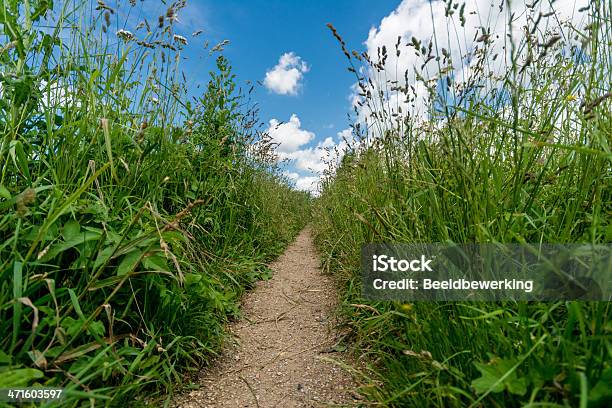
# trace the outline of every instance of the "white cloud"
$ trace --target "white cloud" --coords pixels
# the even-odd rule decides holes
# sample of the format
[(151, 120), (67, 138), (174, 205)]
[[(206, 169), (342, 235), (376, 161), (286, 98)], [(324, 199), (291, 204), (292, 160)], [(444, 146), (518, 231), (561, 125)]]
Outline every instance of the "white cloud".
[[(465, 62), (462, 57), (476, 45), (475, 40), (481, 33), (481, 27), (490, 28), (491, 39), (495, 40), (491, 45), (501, 50), (503, 39), (507, 32), (509, 14), (505, 6), (500, 11), (499, 4), (494, 4), (489, 0), (467, 0), (464, 14), (466, 26), (460, 27), (459, 12), (455, 11), (453, 17), (445, 17), (445, 5), (443, 1), (415, 0), (405, 0), (391, 13), (382, 19), (379, 27), (371, 27), (365, 44), (369, 55), (377, 62), (378, 48), (387, 47), (388, 56), (385, 66), (387, 76), (401, 81), (407, 68), (412, 72), (412, 67), (420, 67), (424, 57), (415, 55), (414, 49), (405, 46), (413, 36), (427, 44), (432, 40), (438, 49), (445, 48), (450, 52), (455, 68), (460, 69)], [(575, 12), (576, 0), (559, 0), (551, 5), (546, 2), (542, 2), (530, 13), (524, 3), (516, 1), (511, 3), (513, 17), (512, 32), (516, 42), (524, 35), (523, 27), (527, 24), (528, 16), (538, 17), (539, 12), (546, 13), (554, 11), (551, 23), (558, 17), (560, 21), (571, 19), (576, 25), (584, 16)], [(437, 74), (437, 67), (433, 59), (429, 64), (431, 74)], [(397, 57), (395, 46), (400, 37), (400, 55)], [(449, 18), (454, 19), (455, 27), (450, 27), (451, 33), (447, 34), (449, 29)], [(545, 20), (540, 28), (547, 26)], [(503, 58), (499, 58), (499, 64), (503, 63)], [(434, 41), (434, 29), (437, 36)]]
[(284, 172), (283, 175), (289, 179), (297, 190), (308, 191), (315, 195), (319, 194), (317, 189), (320, 178), (316, 176), (303, 176), (295, 172)]
[(329, 171), (333, 172), (353, 141), (352, 129), (348, 128), (337, 133), (335, 137), (328, 137), (309, 147), (304, 146), (315, 140), (315, 133), (301, 128), (301, 123), (297, 115), (293, 114), (288, 123), (281, 123), (276, 119), (270, 119), (267, 133), (271, 136), (272, 141), (280, 144), (275, 148), (279, 160), (286, 160), (290, 170), (284, 172), (283, 175), (293, 182), (296, 189), (310, 192), (315, 195), (319, 194), (317, 188), (321, 177), (324, 173)]
[(294, 181), (298, 179), (300, 177), (298, 173), (294, 172), (284, 172), (283, 175), (289, 179)]
[(353, 133), (351, 128), (347, 128), (337, 133), (339, 144), (344, 144), (351, 143), (355, 140), (354, 139)]
[(80, 106), (80, 101), (76, 100), (74, 88), (69, 84), (61, 84), (56, 81), (49, 83), (43, 79), (39, 86), (41, 93), (41, 102), (43, 109), (64, 107), (71, 105)]
[(289, 153), (294, 152), (315, 138), (315, 133), (302, 129), (300, 120), (296, 114), (292, 114), (290, 118), (289, 122), (282, 123), (276, 119), (271, 119), (269, 122), (269, 126), (267, 132), (271, 137), (273, 142), (278, 143), (277, 152), (280, 153)]
[(315, 195), (319, 194), (318, 193), (318, 189), (319, 177), (313, 176), (300, 177), (296, 182), (296, 189), (304, 191), (308, 191)]
[(267, 89), (275, 93), (283, 95), (296, 95), (301, 86), (301, 81), (304, 73), (310, 71), (307, 63), (294, 53), (290, 52), (282, 55), (279, 59), (278, 64), (266, 73), (264, 80), (264, 84)]
[(353, 142), (352, 130), (348, 128), (337, 133), (336, 139), (328, 137), (316, 144), (316, 146), (300, 149), (290, 152), (277, 152), (280, 160), (287, 160), (289, 164), (298, 171), (284, 173), (290, 180), (294, 181), (297, 189), (308, 191), (316, 195), (318, 191), (314, 190), (324, 173), (334, 172), (336, 167), (340, 162), (342, 158)]
[[(431, 59), (421, 72), (421, 67), (426, 57), (416, 55), (413, 47), (406, 47), (413, 37), (421, 41), (426, 48), (432, 41), (434, 55), (443, 48), (449, 52), (454, 80), (463, 83), (470, 77), (473, 68), (465, 58), (468, 53), (473, 53), (476, 47), (483, 48), (484, 43), (475, 41), (482, 33), (482, 27), (488, 27), (492, 42), (487, 44), (491, 56), (498, 52), (500, 56), (495, 62), (489, 60), (486, 65), (495, 73), (503, 70), (507, 61), (503, 56), (511, 51), (507, 41), (509, 15), (513, 16), (511, 36), (517, 44), (524, 35), (523, 27), (527, 24), (528, 17), (535, 21), (540, 13), (546, 14), (554, 10), (554, 15), (544, 19), (539, 26), (542, 32), (536, 32), (536, 36), (547, 30), (559, 31), (557, 21), (571, 20), (575, 26), (580, 26), (585, 17), (585, 13), (577, 13), (576, 0), (561, 0), (554, 2), (539, 2), (533, 10), (526, 8), (525, 2), (512, 1), (510, 13), (505, 6), (500, 10), (498, 1), (494, 4), (489, 0), (467, 0), (464, 12), (465, 26), (461, 27), (458, 8), (451, 17), (445, 17), (445, 3), (441, 1), (417, 0), (403, 0), (397, 8), (381, 20), (379, 25), (370, 29), (365, 45), (368, 54), (374, 62), (378, 62), (381, 51), (384, 45), (388, 56), (381, 72), (371, 69), (361, 71), (362, 75), (369, 76), (375, 84), (374, 94), (381, 90), (385, 91), (385, 110), (409, 112), (419, 117), (424, 117), (428, 92), (424, 85), (415, 78), (415, 67), (425, 80), (439, 81), (438, 65), (435, 59)], [(409, 85), (415, 86), (416, 100), (410, 103), (406, 102), (404, 95), (396, 91), (386, 92), (385, 80), (396, 81), (401, 85), (405, 85), (405, 77)], [(358, 95), (359, 89), (355, 85), (351, 90), (350, 99), (354, 107), (360, 99)], [(368, 108), (358, 108), (359, 119), (363, 120), (370, 112)], [(399, 38), (400, 42), (398, 56), (396, 46)]]
[[(329, 136), (316, 144), (316, 146), (288, 151), (276, 150), (280, 160), (287, 160), (295, 169), (314, 174), (321, 175), (324, 171), (329, 170), (333, 171), (334, 168), (348, 149), (353, 140), (351, 129), (346, 129), (337, 133), (337, 140)], [(289, 177), (296, 173), (285, 173)]]
[(327, 154), (323, 146), (320, 142), (316, 147), (295, 151), (285, 156), (287, 158), (293, 161), (296, 168), (300, 170), (313, 172), (314, 173), (322, 173), (327, 167), (325, 161)]

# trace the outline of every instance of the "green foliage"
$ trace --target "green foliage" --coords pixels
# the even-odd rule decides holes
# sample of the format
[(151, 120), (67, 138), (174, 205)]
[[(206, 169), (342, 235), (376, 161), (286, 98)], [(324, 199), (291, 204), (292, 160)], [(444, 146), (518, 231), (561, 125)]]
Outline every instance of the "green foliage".
[[(310, 197), (285, 185), (273, 163), (257, 150), (258, 133), (245, 98), (236, 87), (229, 62), (219, 55), (208, 86), (195, 105), (187, 102), (186, 86), (175, 62), (181, 58), (174, 36), (173, 20), (164, 18), (164, 29), (152, 28), (139, 39), (117, 40), (104, 8), (95, 10), (80, 2), (62, 2), (63, 10), (54, 10), (57, 27), (52, 33), (40, 31), (35, 24), (51, 11), (51, 1), (5, 2), (0, 25), (11, 46), (2, 51), (0, 79), (2, 86), (0, 158), (0, 379), (1, 387), (40, 385), (66, 387), (64, 406), (116, 406), (162, 397), (167, 401), (188, 372), (202, 365), (222, 344), (225, 324), (238, 313), (237, 303), (242, 293), (258, 279), (270, 275), (265, 263), (278, 254), (304, 225)], [(92, 26), (80, 27), (81, 21), (93, 21)]]
[(488, 364), (484, 364), (476, 362), (474, 364), (482, 376), (472, 381), (471, 385), (477, 394), (481, 394), (490, 392), (494, 392), (498, 393), (507, 390), (508, 392), (522, 396), (526, 393), (527, 389), (526, 379), (518, 377), (514, 369), (517, 364), (516, 359), (510, 359), (506, 360), (501, 359), (489, 362)]
[[(361, 298), (359, 263), (361, 244), (371, 242), (435, 243), (439, 242), (564, 243), (571, 242), (610, 243), (612, 212), (610, 125), (612, 121), (609, 92), (611, 20), (609, 9), (594, 2), (589, 12), (592, 24), (585, 35), (571, 26), (555, 27), (568, 35), (552, 49), (545, 50), (530, 64), (524, 64), (531, 49), (526, 38), (509, 55), (506, 71), (491, 73), (477, 70), (463, 83), (439, 71), (440, 84), (425, 81), (424, 67), (413, 68), (429, 91), (424, 100), (425, 119), (416, 112), (396, 109), (381, 89), (399, 89), (399, 100), (416, 101), (409, 85), (385, 80), (387, 73), (376, 60), (347, 53), (353, 72), (368, 73), (372, 82), (357, 75), (363, 111), (376, 113), (353, 125), (357, 143), (326, 183), (314, 209), (316, 242), (321, 251), (324, 268), (337, 276), (342, 284), (344, 311), (357, 355), (368, 363), (362, 371), (363, 393), (371, 400), (386, 406), (426, 407), (501, 406), (610, 406), (609, 375), (612, 364), (612, 327), (609, 302), (572, 302), (428, 303), (368, 302)], [(487, 49), (474, 48), (474, 66), (491, 67), (494, 59)], [(455, 103), (444, 98), (436, 88), (450, 83), (445, 95), (455, 95)], [(445, 67), (445, 55), (422, 56)], [(588, 48), (588, 64), (574, 54)], [(589, 42), (576, 46), (571, 40), (575, 35)], [(605, 27), (596, 25), (596, 21), (606, 21)], [(537, 39), (546, 45), (547, 37)]]

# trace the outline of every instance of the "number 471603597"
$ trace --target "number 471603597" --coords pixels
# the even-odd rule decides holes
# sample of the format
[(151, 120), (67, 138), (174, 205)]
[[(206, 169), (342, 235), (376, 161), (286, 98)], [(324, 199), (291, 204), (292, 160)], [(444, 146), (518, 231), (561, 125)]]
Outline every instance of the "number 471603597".
[(0, 389), (0, 401), (11, 402), (33, 402), (49, 400), (58, 400), (62, 398), (65, 391), (61, 388), (41, 387), (30, 387), (26, 388), (4, 388)]

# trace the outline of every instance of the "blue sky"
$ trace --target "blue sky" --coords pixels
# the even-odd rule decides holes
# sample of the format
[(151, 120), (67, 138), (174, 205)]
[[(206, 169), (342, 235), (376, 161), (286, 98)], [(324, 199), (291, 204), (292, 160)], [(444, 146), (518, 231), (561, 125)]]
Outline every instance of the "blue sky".
[[(326, 167), (323, 159), (326, 147), (344, 151), (343, 135), (350, 139), (348, 114), (353, 111), (355, 76), (347, 70), (347, 60), (325, 24), (332, 23), (345, 40), (348, 48), (366, 52), (373, 57), (383, 45), (392, 50), (400, 37), (403, 53), (390, 52), (383, 69), (387, 81), (407, 82), (414, 90), (416, 102), (408, 104), (398, 91), (385, 93), (386, 105), (426, 120), (428, 93), (426, 87), (415, 79), (414, 67), (424, 66), (422, 58), (413, 52), (405, 52), (413, 36), (449, 51), (453, 81), (466, 83), (473, 73), (471, 65), (464, 56), (474, 48), (474, 41), (483, 26), (487, 26), (491, 37), (503, 39), (488, 45), (490, 52), (507, 53), (502, 47), (507, 34), (519, 39), (528, 17), (534, 18), (538, 14), (554, 15), (552, 29), (556, 27), (557, 19), (570, 21), (577, 27), (581, 17), (575, 0), (558, 0), (554, 3), (538, 2), (538, 8), (527, 12), (523, 1), (512, 2), (511, 13), (498, 7), (489, 0), (467, 0), (463, 23), (459, 24), (458, 16), (447, 16), (445, 2), (425, 0), (337, 0), (331, 1), (249, 0), (187, 0), (186, 7), (178, 11), (175, 33), (184, 36), (189, 44), (182, 49), (183, 67), (191, 91), (196, 96), (205, 89), (216, 55), (209, 55), (210, 47), (225, 40), (229, 41), (223, 52), (232, 65), (240, 86), (248, 87), (247, 81), (262, 83), (253, 96), (259, 107), (260, 119), (273, 140), (281, 144), (277, 149), (279, 157), (288, 161), (285, 171), (297, 188), (314, 191), (321, 171)], [(145, 16), (153, 25), (172, 3), (164, 0), (151, 0), (130, 2), (139, 5), (133, 9), (126, 0), (114, 0), (120, 15), (124, 16), (125, 29), (132, 30)], [(421, 69), (421, 76), (428, 80), (440, 81), (437, 70)], [(376, 74), (364, 66), (359, 74), (372, 78), (377, 83)], [(503, 71), (505, 58), (500, 58), (489, 67), (496, 72), (495, 63)], [(359, 118), (361, 122), (370, 113), (359, 107)], [(508, 19), (513, 15), (512, 34), (508, 33)], [(202, 35), (193, 38), (192, 33), (203, 29)], [(206, 41), (211, 45), (207, 50), (203, 46)], [(539, 28), (546, 30), (547, 21)], [(410, 72), (405, 80), (403, 72)]]
[(303, 75), (302, 85), (297, 95), (280, 95), (262, 88), (256, 96), (261, 105), (263, 119), (276, 118), (287, 121), (293, 112), (298, 115), (304, 128), (316, 133), (318, 140), (331, 130), (327, 127), (332, 124), (337, 132), (347, 126), (346, 113), (350, 106), (349, 98), (350, 87), (355, 78), (347, 71), (345, 58), (325, 24), (331, 21), (343, 35), (348, 43), (358, 48), (367, 38), (369, 29), (397, 6), (398, 1), (383, 1), (379, 2), (347, 0), (330, 2), (318, 1), (211, 1), (197, 2), (206, 17), (207, 34), (216, 40), (228, 39), (232, 42), (225, 53), (232, 63), (240, 79), (264, 80), (266, 72), (275, 66), (283, 53), (293, 52), (309, 65), (310, 70)]
[[(373, 30), (380, 26), (382, 20), (398, 7), (400, 0), (336, 0), (332, 1), (312, 0), (186, 0), (186, 7), (179, 7), (174, 17), (173, 33), (184, 37), (188, 44), (181, 46), (181, 69), (186, 76), (190, 96), (198, 97), (204, 93), (218, 54), (209, 52), (213, 45), (229, 40), (222, 53), (230, 62), (236, 75), (238, 85), (247, 90), (251, 83), (260, 83), (251, 99), (258, 104), (260, 120), (275, 142), (280, 144), (277, 151), (284, 163), (284, 172), (298, 189), (314, 191), (321, 172), (326, 166), (322, 159), (326, 156), (324, 148), (346, 148), (341, 136), (350, 137), (348, 113), (352, 112), (351, 87), (355, 82), (354, 74), (347, 70), (347, 60), (326, 24), (331, 22), (343, 37), (349, 49), (366, 50), (366, 41)], [(108, 15), (113, 24), (109, 34), (110, 38), (128, 33), (130, 37), (142, 38), (144, 34), (143, 23), (145, 19), (153, 28), (157, 27), (158, 16), (166, 16), (167, 10), (183, 0), (86, 0), (58, 0), (54, 5), (54, 11), (44, 23), (42, 28), (52, 32), (64, 7), (70, 12), (78, 9), (99, 17), (107, 10), (113, 11)], [(191, 34), (202, 31), (197, 37)]]
[[(261, 120), (269, 127), (271, 123), (291, 122), (277, 137), (284, 142), (280, 148), (282, 156), (291, 159), (286, 170), (302, 189), (311, 189), (318, 173), (307, 169), (321, 166), (316, 147), (325, 144), (325, 139), (331, 137), (334, 143), (340, 143), (338, 133), (348, 128), (347, 113), (351, 111), (350, 95), (354, 77), (347, 69), (346, 59), (326, 25), (331, 22), (339, 31), (351, 49), (363, 50), (370, 29), (379, 25), (382, 19), (398, 6), (399, 1), (380, 0), (375, 2), (363, 0), (317, 1), (287, 1), (273, 0), (239, 1), (235, 0), (217, 1), (188, 1), (187, 7), (179, 13), (178, 32), (188, 38), (191, 43), (182, 54), (187, 57), (184, 68), (190, 82), (205, 85), (213, 62), (201, 45), (207, 40), (213, 45), (226, 39), (230, 42), (223, 53), (230, 61), (241, 85), (247, 80), (266, 82), (257, 88), (254, 98), (259, 104)], [(266, 73), (272, 71), (286, 53), (285, 61), (294, 62), (277, 70), (300, 72), (298, 81), (294, 81), (283, 72), (266, 81)], [(191, 32), (199, 29), (205, 30), (197, 39), (191, 39)], [(164, 5), (159, 5), (158, 15), (164, 11)], [(151, 9), (147, 13), (155, 14)]]

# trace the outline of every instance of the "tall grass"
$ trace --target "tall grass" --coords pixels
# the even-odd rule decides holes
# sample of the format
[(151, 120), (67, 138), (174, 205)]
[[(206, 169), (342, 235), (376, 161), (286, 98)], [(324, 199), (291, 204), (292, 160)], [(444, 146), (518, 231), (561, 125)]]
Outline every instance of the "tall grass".
[(184, 2), (172, 3), (156, 21), (137, 20), (143, 8), (132, 1), (109, 4), (72, 1), (53, 2), (5, 0), (0, 11), (1, 44), (0, 59), (0, 292), (0, 387), (41, 385), (66, 387), (65, 406), (137, 406), (147, 398), (160, 397), (167, 403), (176, 384), (182, 383), (189, 370), (201, 365), (220, 347), (225, 322), (237, 313), (237, 298), (257, 279), (268, 273), (264, 263), (277, 254), (303, 225), (309, 196), (291, 190), (278, 174), (265, 136), (258, 129), (256, 111), (245, 94), (236, 87), (229, 62), (213, 48), (209, 53), (217, 59), (202, 95), (192, 98), (181, 65), (181, 50), (193, 39), (178, 35), (175, 24)]
[[(593, 2), (581, 11), (589, 20), (585, 29), (558, 22), (553, 15), (541, 11), (537, 2), (515, 13), (530, 15), (523, 39), (508, 46), (497, 61), (508, 61), (496, 70), (494, 40), (485, 26), (475, 43), (466, 45), (472, 62), (461, 79), (449, 57), (453, 50), (437, 50), (441, 34), (427, 39), (398, 39), (397, 48), (379, 49), (377, 56), (349, 51), (339, 33), (330, 25), (356, 77), (360, 98), (356, 107), (355, 145), (325, 182), (315, 208), (315, 232), (325, 268), (342, 279), (344, 310), (357, 354), (367, 362), (361, 373), (364, 395), (383, 406), (425, 407), (500, 406), (594, 407), (612, 404), (612, 327), (609, 302), (508, 302), (490, 303), (462, 302), (422, 303), (368, 302), (360, 298), (359, 264), (361, 243), (392, 242), (610, 243), (612, 227), (610, 75), (612, 71), (612, 25), (609, 2)], [(416, 52), (423, 60), (406, 74), (416, 72), (414, 83), (390, 76), (385, 59), (395, 53)], [(464, 6), (445, 1), (450, 39), (463, 22)]]

